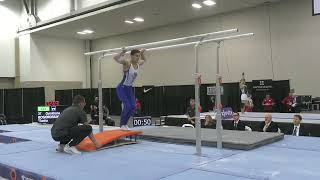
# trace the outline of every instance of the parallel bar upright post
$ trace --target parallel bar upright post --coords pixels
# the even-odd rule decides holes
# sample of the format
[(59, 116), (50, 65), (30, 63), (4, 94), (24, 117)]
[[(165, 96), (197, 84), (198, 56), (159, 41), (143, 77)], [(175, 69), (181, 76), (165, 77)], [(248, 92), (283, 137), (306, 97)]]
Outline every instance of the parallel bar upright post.
[(104, 54), (98, 58), (98, 72), (99, 76), (98, 85), (99, 103), (98, 105), (99, 111), (98, 110), (99, 114), (99, 132), (103, 132), (103, 109), (102, 105), (103, 101), (102, 96), (102, 77), (101, 62), (104, 56)]
[(217, 147), (218, 149), (222, 149), (222, 127), (221, 110), (221, 91), (220, 80), (221, 80), (219, 64), (220, 66), (220, 57), (219, 53), (221, 42), (221, 41), (217, 43), (217, 62), (216, 66), (217, 70), (216, 79), (216, 115), (217, 127), (216, 125), (217, 133)]
[(199, 81), (200, 79), (199, 75), (198, 58), (198, 48), (200, 44), (200, 42), (199, 42), (194, 46), (195, 56), (195, 110), (196, 114), (195, 115), (196, 137), (196, 154), (200, 157), (202, 153), (201, 148), (201, 121), (199, 109), (200, 105), (200, 101), (199, 94), (200, 96), (199, 90), (199, 86), (200, 82)]

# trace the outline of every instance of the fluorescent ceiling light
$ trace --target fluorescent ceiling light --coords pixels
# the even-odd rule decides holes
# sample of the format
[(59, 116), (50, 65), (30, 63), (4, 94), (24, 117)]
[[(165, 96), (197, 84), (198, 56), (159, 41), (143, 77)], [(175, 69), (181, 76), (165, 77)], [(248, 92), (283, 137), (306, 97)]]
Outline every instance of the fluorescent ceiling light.
[(4, 0), (0, 0), (0, 2), (6, 1)]
[(94, 31), (86, 29), (85, 30), (77, 32), (77, 34), (83, 35), (92, 34)]
[(216, 4), (217, 3), (211, 0), (206, 0), (202, 2), (204, 3), (203, 4), (207, 5), (208, 6), (212, 6)]
[(144, 22), (144, 19), (140, 17), (137, 17), (133, 19), (136, 21), (139, 22)]
[(82, 32), (86, 34), (90, 34), (94, 32), (95, 31), (89, 30), (83, 30)]
[(199, 9), (203, 7), (198, 3), (194, 3), (193, 2), (192, 7)]
[(86, 33), (82, 31), (76, 33), (79, 33), (77, 34), (85, 35)]
[(125, 20), (125, 23), (131, 24), (135, 23), (133, 21), (129, 20)]

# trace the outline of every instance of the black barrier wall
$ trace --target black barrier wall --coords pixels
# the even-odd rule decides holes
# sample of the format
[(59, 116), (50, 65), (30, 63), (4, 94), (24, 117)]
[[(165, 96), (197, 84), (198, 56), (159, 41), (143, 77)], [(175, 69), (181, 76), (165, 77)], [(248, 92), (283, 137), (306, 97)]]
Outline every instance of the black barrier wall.
[[(145, 115), (158, 117), (163, 115), (178, 114), (184, 114), (189, 103), (189, 99), (194, 97), (194, 85), (182, 85), (180, 86), (150, 86), (136, 87), (134, 88), (136, 97), (140, 100), (142, 108), (142, 114)], [(93, 102), (95, 96), (98, 96), (98, 89), (71, 89), (67, 90), (56, 90), (55, 98), (62, 105), (72, 105), (72, 97), (78, 94), (82, 95), (86, 98), (87, 104), (85, 108), (86, 112), (90, 114), (90, 106)], [(224, 94), (222, 97), (222, 105), (225, 107), (232, 107), (234, 111), (240, 111), (240, 94), (239, 83), (223, 83), (224, 90)], [(120, 115), (121, 111), (121, 104), (117, 96), (115, 88), (103, 88), (103, 104), (109, 108), (111, 115)], [(275, 111), (281, 112), (280, 106), (281, 101), (288, 93), (290, 91), (289, 80), (285, 80), (283, 81), (273, 81), (273, 87), (271, 93), (272, 97), (274, 98), (278, 105), (275, 109)], [(200, 99), (202, 108), (204, 112), (209, 111), (214, 108), (214, 104), (210, 96), (207, 95), (207, 86), (214, 86), (214, 84), (203, 84), (200, 88)], [(261, 111), (261, 102), (255, 102), (258, 104), (254, 110), (257, 111)], [(252, 83), (248, 82), (247, 85), (250, 91), (252, 88)], [(257, 99), (261, 99), (265, 94), (260, 93)], [(255, 98), (253, 98), (254, 102)]]
[(37, 112), (37, 107), (45, 105), (45, 95), (44, 88), (42, 87), (40, 88), (31, 88), (9, 89), (0, 89), (0, 114), (5, 114), (6, 118), (8, 124), (20, 124), (31, 123), (32, 121), (32, 116), (35, 116)]

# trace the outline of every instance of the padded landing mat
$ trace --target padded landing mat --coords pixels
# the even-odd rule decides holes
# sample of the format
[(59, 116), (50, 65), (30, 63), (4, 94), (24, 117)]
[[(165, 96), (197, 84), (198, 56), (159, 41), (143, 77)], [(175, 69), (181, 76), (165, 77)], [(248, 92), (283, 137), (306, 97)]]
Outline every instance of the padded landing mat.
[[(282, 140), (284, 138), (284, 134), (278, 133), (251, 132), (243, 131), (237, 131), (223, 130), (222, 136), (223, 138), (223, 147), (226, 148), (242, 150), (249, 150), (272, 143), (278, 141)], [(159, 142), (163, 142), (179, 144), (195, 144), (196, 139), (195, 134), (195, 129), (191, 128), (173, 127), (155, 127), (153, 128), (143, 129), (143, 134), (138, 137), (141, 139), (155, 141)], [(217, 141), (217, 135), (215, 129), (201, 129), (202, 145), (207, 146), (216, 147)]]
[(40, 127), (27, 125), (19, 124), (14, 124), (10, 125), (6, 125), (0, 126), (0, 130), (7, 131), (15, 132), (26, 131), (30, 131), (42, 129), (46, 128), (44, 127)]
[[(135, 136), (142, 134), (142, 131), (136, 131), (132, 130), (128, 131), (120, 130), (112, 130), (110, 131), (105, 131), (101, 133), (98, 133), (94, 135), (98, 142), (103, 145), (106, 145), (119, 139), (124, 137)], [(86, 151), (95, 151), (96, 149), (95, 145), (93, 143), (89, 138), (85, 138), (77, 147), (79, 150)]]

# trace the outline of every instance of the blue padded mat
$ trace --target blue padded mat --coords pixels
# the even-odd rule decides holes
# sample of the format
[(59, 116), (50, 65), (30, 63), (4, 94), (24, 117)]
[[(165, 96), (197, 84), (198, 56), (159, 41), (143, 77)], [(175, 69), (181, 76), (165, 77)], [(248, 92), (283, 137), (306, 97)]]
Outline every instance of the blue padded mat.
[(283, 148), (296, 149), (312, 151), (319, 151), (320, 153), (320, 141), (319, 137), (306, 137), (300, 136), (302, 137), (290, 136), (285, 136), (284, 140), (272, 144), (269, 146)]
[[(125, 146), (89, 153), (85, 153), (82, 155), (71, 155), (55, 152), (54, 148), (50, 148), (14, 154), (0, 155), (0, 163), (5, 164), (51, 177), (61, 179), (74, 179), (75, 175), (79, 179), (101, 179), (105, 176), (109, 179), (138, 179), (140, 180), (159, 179), (166, 176), (189, 168), (207, 162), (207, 158), (202, 158), (195, 156), (173, 153), (143, 149), (139, 149), (140, 144)], [(214, 159), (220, 159), (222, 156), (217, 155)], [(121, 173), (123, 169), (125, 173)], [(105, 172), (104, 176), (101, 172)]]
[(0, 130), (13, 131), (13, 132), (20, 131), (29, 131), (43, 129), (49, 129), (45, 127), (41, 127), (28, 125), (12, 124), (14, 125), (6, 125), (0, 126)]
[(269, 147), (263, 147), (258, 149), (241, 153), (213, 162), (206, 164), (201, 166), (201, 169), (207, 170), (219, 173), (234, 175), (257, 179), (274, 179), (278, 180), (291, 179), (301, 180), (303, 179), (314, 180), (320, 180), (320, 167), (314, 164), (320, 160), (320, 152), (310, 151), (305, 151), (292, 149)]
[(248, 178), (240, 177), (223, 174), (222, 174), (206, 171), (194, 169), (189, 169), (189, 170), (176, 174), (168, 176), (168, 177), (161, 179), (164, 180), (184, 180), (188, 179), (197, 180), (211, 180), (215, 179), (220, 180), (251, 180)]

